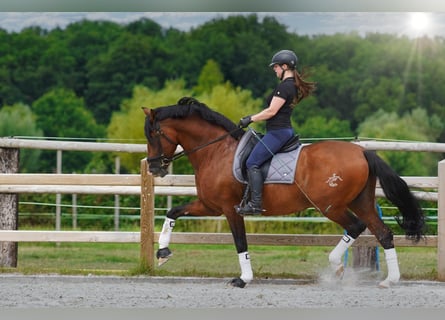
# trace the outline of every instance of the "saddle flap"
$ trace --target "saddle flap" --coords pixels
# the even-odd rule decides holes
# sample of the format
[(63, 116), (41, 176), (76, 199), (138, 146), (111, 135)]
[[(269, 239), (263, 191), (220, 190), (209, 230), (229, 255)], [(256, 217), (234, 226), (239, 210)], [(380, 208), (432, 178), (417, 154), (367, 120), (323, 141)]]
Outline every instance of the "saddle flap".
[(297, 134), (287, 141), (285, 145), (281, 148), (279, 152), (286, 153), (284, 152), (289, 152), (298, 148), (301, 144), (300, 140), (299, 139), (299, 135)]
[[(273, 156), (271, 160), (262, 165), (261, 170), (265, 178), (265, 183), (293, 183), (296, 169), (296, 164), (299, 156), (301, 143), (298, 135), (294, 135), (283, 147), (280, 152)], [(249, 128), (242, 137), (235, 152), (233, 167), (233, 176), (240, 182), (246, 184), (247, 182), (247, 174), (246, 163), (247, 159), (255, 145), (259, 142), (263, 135)]]

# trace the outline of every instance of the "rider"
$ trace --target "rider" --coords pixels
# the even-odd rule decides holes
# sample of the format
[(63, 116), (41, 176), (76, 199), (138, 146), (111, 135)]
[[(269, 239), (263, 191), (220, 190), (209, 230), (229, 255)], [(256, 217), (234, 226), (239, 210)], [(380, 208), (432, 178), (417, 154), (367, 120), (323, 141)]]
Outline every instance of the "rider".
[(293, 107), (304, 98), (308, 96), (317, 88), (315, 83), (304, 80), (304, 74), (301, 75), (296, 69), (297, 57), (293, 51), (289, 50), (281, 50), (274, 54), (270, 64), (280, 81), (280, 82), (266, 100), (266, 107), (261, 112), (251, 115), (242, 118), (239, 123), (239, 127), (245, 128), (251, 123), (266, 120), (266, 133), (253, 149), (246, 162), (248, 179), (250, 191), (250, 201), (243, 206), (236, 206), (236, 212), (242, 215), (256, 215), (260, 214), (264, 211), (262, 207), (262, 191), (264, 178), (260, 170), (261, 165), (272, 157), (294, 135), (294, 131), (291, 125), (291, 115)]

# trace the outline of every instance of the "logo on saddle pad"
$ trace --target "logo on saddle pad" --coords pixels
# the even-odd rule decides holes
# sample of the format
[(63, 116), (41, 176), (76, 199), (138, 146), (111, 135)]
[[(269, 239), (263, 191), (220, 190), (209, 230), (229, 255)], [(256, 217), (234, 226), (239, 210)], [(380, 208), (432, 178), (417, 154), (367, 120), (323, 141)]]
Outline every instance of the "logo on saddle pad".
[[(275, 183), (290, 184), (294, 183), (296, 168), (300, 152), (302, 148), (297, 135), (284, 147), (284, 151), (281, 151), (273, 156), (271, 160), (262, 165), (261, 169), (265, 178), (266, 176), (264, 183)], [(261, 135), (249, 128), (243, 136), (240, 141), (235, 152), (233, 167), (233, 175), (241, 183), (247, 184), (247, 175), (245, 163), (250, 153), (261, 137)]]

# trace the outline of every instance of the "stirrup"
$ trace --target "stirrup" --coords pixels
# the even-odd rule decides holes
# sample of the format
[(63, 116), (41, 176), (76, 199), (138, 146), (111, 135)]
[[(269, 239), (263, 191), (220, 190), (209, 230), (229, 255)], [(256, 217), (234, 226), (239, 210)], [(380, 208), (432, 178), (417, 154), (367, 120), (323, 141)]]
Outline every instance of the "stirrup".
[(246, 215), (261, 215), (265, 210), (261, 208), (254, 207), (249, 201), (247, 204), (243, 206), (237, 205), (235, 206), (235, 210), (238, 214), (243, 216)]

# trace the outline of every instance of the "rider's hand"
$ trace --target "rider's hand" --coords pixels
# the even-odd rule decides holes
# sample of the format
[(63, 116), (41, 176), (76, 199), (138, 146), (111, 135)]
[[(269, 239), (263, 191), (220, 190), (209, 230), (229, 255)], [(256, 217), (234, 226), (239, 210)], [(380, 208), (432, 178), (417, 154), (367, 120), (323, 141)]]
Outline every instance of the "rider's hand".
[(253, 122), (250, 115), (249, 116), (243, 117), (239, 122), (238, 126), (241, 128), (246, 128), (249, 124)]

